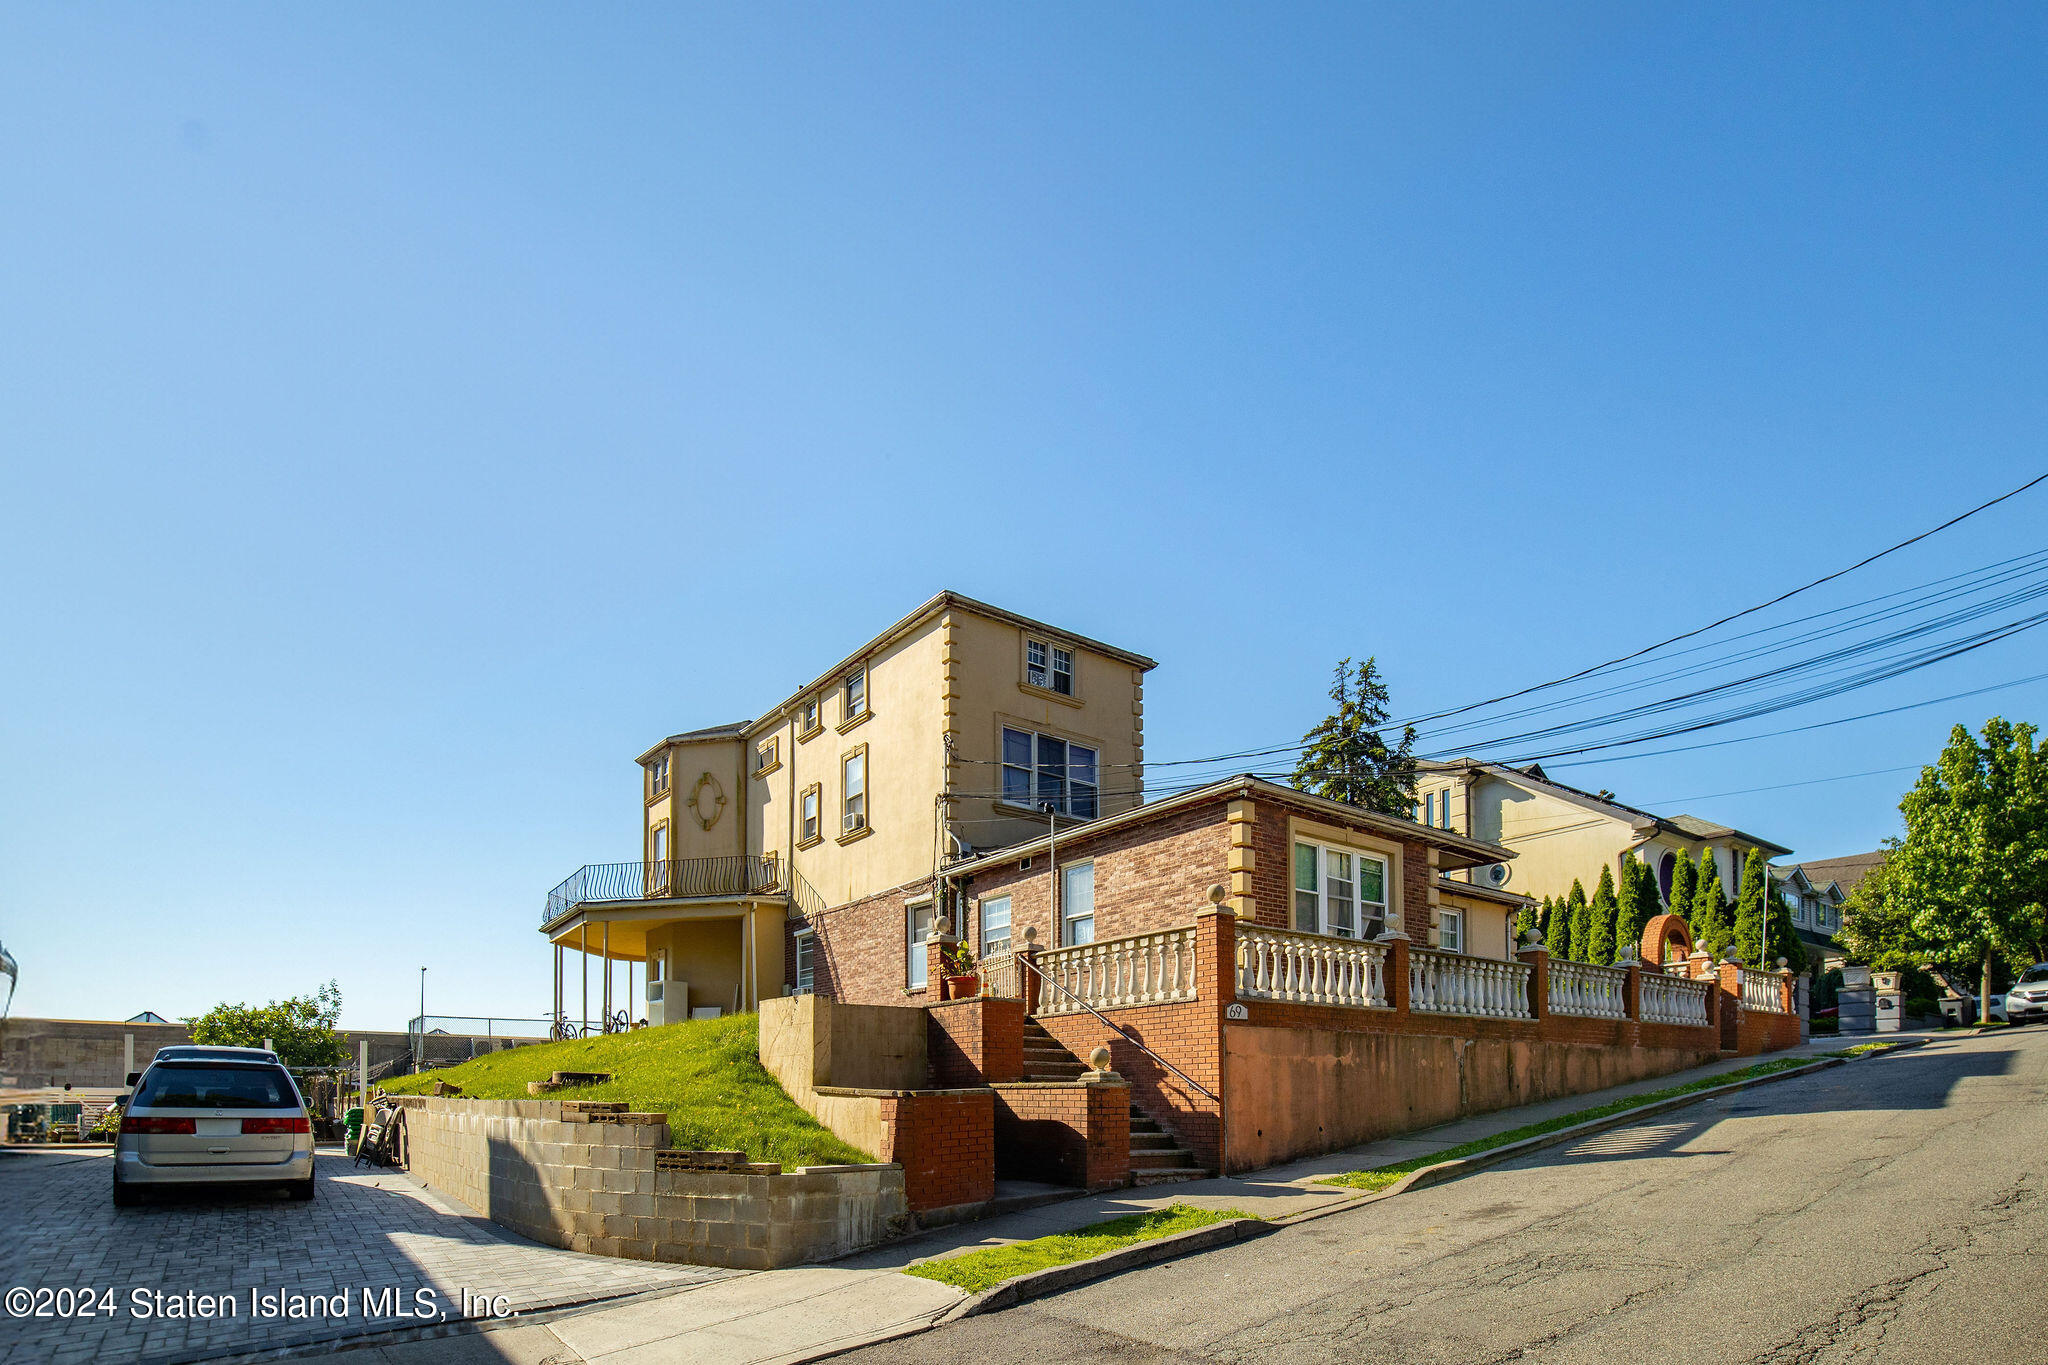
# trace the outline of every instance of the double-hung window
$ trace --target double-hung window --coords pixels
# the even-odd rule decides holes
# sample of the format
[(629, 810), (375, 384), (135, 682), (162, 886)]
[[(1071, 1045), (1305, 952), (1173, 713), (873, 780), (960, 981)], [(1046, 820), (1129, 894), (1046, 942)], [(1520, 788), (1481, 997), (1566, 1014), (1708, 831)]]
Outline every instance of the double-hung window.
[(867, 709), (866, 674), (864, 669), (847, 676), (842, 686), (843, 716), (845, 721), (851, 721), (865, 714)]
[(669, 780), (670, 767), (668, 758), (665, 754), (648, 765), (650, 799), (664, 794), (669, 788)]
[(668, 825), (664, 823), (653, 827), (650, 843), (650, 867), (647, 874), (646, 883), (649, 894), (661, 895), (666, 893), (668, 884)]
[(797, 994), (811, 994), (815, 988), (815, 937), (812, 931), (805, 929), (797, 932), (795, 936), (796, 977), (795, 990)]
[(800, 838), (806, 842), (817, 839), (820, 834), (820, 815), (821, 791), (818, 783), (804, 789), (801, 798), (800, 821)]
[(1380, 856), (1308, 842), (1294, 844), (1294, 918), (1296, 930), (1348, 938), (1375, 938), (1384, 930), (1387, 910), (1387, 864)]
[(1026, 639), (1026, 680), (1029, 685), (1051, 691), (1064, 696), (1072, 696), (1074, 691), (1073, 655), (1071, 650), (1040, 640)]
[(1010, 951), (1012, 902), (1010, 896), (984, 898), (980, 903), (982, 945), (981, 953), (985, 957)]
[(1061, 871), (1061, 909), (1063, 921), (1062, 946), (1073, 946), (1092, 942), (1094, 938), (1095, 885), (1094, 865), (1090, 862), (1065, 867)]
[(814, 697), (802, 702), (798, 709), (798, 729), (800, 737), (810, 735), (821, 728), (820, 701)]
[(1005, 802), (1037, 808), (1049, 803), (1056, 812), (1090, 820), (1099, 814), (1099, 750), (1051, 736), (1005, 726), (1002, 732), (1002, 789)]
[(928, 984), (926, 941), (930, 934), (934, 916), (933, 902), (927, 901), (922, 904), (906, 907), (906, 983), (912, 989), (922, 989)]
[(1444, 952), (1464, 953), (1463, 932), (1463, 917), (1461, 911), (1445, 909), (1439, 912), (1439, 946)]
[(842, 779), (842, 816), (843, 832), (850, 833), (865, 828), (867, 823), (866, 789), (866, 746), (844, 756)]

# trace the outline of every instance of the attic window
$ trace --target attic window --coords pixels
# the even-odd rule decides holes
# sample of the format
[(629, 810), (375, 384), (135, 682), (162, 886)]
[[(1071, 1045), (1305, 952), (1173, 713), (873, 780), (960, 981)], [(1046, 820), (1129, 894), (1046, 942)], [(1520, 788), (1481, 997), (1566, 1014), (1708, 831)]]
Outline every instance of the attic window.
[(1052, 645), (1045, 640), (1026, 639), (1026, 682), (1031, 686), (1049, 690), (1064, 696), (1072, 696), (1074, 692), (1073, 655), (1070, 649)]

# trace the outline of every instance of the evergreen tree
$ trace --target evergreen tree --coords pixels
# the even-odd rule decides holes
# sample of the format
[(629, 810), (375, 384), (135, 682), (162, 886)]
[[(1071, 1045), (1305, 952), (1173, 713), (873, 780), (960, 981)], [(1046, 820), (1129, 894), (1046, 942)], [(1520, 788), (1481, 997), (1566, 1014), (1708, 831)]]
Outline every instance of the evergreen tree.
[(1697, 945), (1720, 961), (1733, 942), (1733, 930), (1716, 860), (1710, 850), (1703, 852), (1700, 870), (1692, 901), (1692, 908), (1687, 917)]
[(1674, 913), (1685, 919), (1697, 939), (1697, 929), (1692, 925), (1693, 903), (1696, 886), (1696, 873), (1694, 864), (1688, 851), (1680, 850), (1677, 856), (1671, 891), (1667, 908), (1670, 913)]
[(1538, 923), (1536, 902), (1530, 901), (1523, 905), (1516, 916), (1515, 925), (1515, 939), (1517, 948), (1527, 942), (1531, 933), (1537, 931)]
[(1371, 657), (1352, 670), (1349, 657), (1338, 663), (1328, 695), (1338, 710), (1304, 735), (1305, 744), (1294, 773), (1294, 785), (1304, 791), (1403, 818), (1413, 817), (1415, 802), (1414, 726), (1407, 727), (1397, 747), (1389, 745), (1381, 732), (1388, 728), (1390, 696)]
[(1765, 940), (1768, 935), (1768, 873), (1761, 849), (1751, 848), (1745, 860), (1734, 921), (1734, 950), (1738, 960), (1761, 970), (1773, 966)]
[(1810, 965), (1807, 953), (1793, 927), (1790, 910), (1780, 894), (1782, 884), (1773, 880), (1766, 902), (1768, 933), (1767, 953), (1769, 962), (1774, 966), (1778, 958), (1785, 957), (1789, 969), (1796, 973), (1803, 971)]
[(1615, 917), (1617, 908), (1617, 896), (1615, 880), (1611, 866), (1603, 866), (1599, 881), (1589, 907), (1589, 933), (1583, 957), (1588, 962), (1605, 966), (1613, 961)]
[(1570, 958), (1575, 961), (1585, 961), (1591, 934), (1591, 911), (1582, 883), (1575, 878), (1568, 899), (1568, 917), (1570, 925)]
[(1554, 956), (1557, 935), (1561, 932), (1556, 898), (1546, 895), (1542, 904), (1540, 924), (1546, 945)]
[(1555, 899), (1550, 919), (1550, 930), (1548, 944), (1552, 958), (1556, 960), (1569, 959), (1571, 951), (1571, 909), (1568, 898), (1561, 896)]
[[(1655, 888), (1646, 879), (1647, 868), (1636, 860), (1633, 854), (1625, 854), (1622, 861), (1622, 872), (1619, 882), (1615, 920), (1613, 961), (1624, 964), (1637, 960), (1643, 928), (1651, 914), (1650, 906), (1654, 905)], [(1644, 898), (1647, 893), (1652, 899), (1646, 903)]]

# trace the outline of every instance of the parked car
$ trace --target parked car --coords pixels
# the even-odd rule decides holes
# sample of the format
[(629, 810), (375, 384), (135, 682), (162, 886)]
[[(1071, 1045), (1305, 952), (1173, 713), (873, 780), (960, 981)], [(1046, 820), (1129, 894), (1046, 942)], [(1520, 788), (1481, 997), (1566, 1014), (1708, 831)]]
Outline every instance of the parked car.
[(299, 1090), (274, 1053), (261, 1049), (165, 1048), (137, 1078), (116, 1139), (112, 1194), (116, 1206), (129, 1206), (150, 1190), (174, 1187), (258, 1185), (283, 1188), (296, 1200), (315, 1198), (314, 1143), (310, 1118)]
[(2004, 1010), (2008, 1022), (2015, 1025), (2048, 1017), (2048, 963), (2037, 963), (2023, 973), (2004, 998)]

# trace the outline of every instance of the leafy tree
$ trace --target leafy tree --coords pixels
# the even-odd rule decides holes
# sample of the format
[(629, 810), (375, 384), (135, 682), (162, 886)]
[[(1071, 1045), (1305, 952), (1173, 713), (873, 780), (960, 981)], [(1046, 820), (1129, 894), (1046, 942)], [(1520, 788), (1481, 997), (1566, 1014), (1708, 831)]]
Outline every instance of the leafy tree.
[(1398, 747), (1390, 747), (1383, 736), (1390, 718), (1388, 691), (1371, 657), (1353, 669), (1348, 657), (1337, 665), (1328, 695), (1338, 710), (1304, 735), (1305, 746), (1294, 773), (1294, 785), (1303, 791), (1404, 818), (1411, 817), (1415, 803), (1416, 763), (1412, 753), (1416, 734), (1412, 726), (1405, 728)]
[(1613, 961), (1624, 963), (1636, 960), (1645, 926), (1654, 913), (1657, 895), (1652, 873), (1630, 853), (1623, 856), (1619, 881), (1615, 919)]
[(1589, 932), (1583, 956), (1590, 963), (1605, 965), (1613, 962), (1615, 917), (1617, 909), (1617, 892), (1612, 868), (1603, 865), (1599, 881), (1589, 907)]
[(1566, 915), (1569, 925), (1569, 951), (1560, 955), (1576, 961), (1585, 960), (1591, 933), (1591, 911), (1582, 883), (1575, 878), (1567, 898)]
[(342, 999), (337, 983), (330, 981), (313, 995), (290, 998), (260, 1006), (221, 1003), (201, 1016), (186, 1019), (194, 1043), (213, 1046), (262, 1047), (267, 1038), (285, 1064), (300, 1067), (338, 1066), (346, 1061), (346, 1046), (337, 1028)]
[[(1942, 957), (1939, 947), (1914, 931), (1913, 916), (1901, 900), (1889, 893), (1888, 863), (1880, 863), (1869, 871), (1844, 902), (1838, 940), (1854, 960), (1885, 970), (1899, 970)], [(1888, 847), (1896, 850), (1896, 839)]]
[(1677, 855), (1668, 907), (1669, 912), (1679, 915), (1687, 920), (1689, 929), (1693, 927), (1691, 919), (1696, 888), (1696, 870), (1688, 850), (1680, 850)]
[(1994, 717), (1984, 725), (1981, 741), (1958, 723), (1935, 764), (1928, 766), (1900, 804), (1907, 831), (1884, 865), (1884, 897), (1909, 918), (1912, 935), (1934, 947), (1938, 961), (1976, 960), (1982, 996), (1991, 995), (1997, 958), (2019, 967), (2039, 959), (2048, 946), (2048, 741), (2035, 745), (2036, 728)]
[(1718, 861), (1708, 849), (1703, 852), (1699, 875), (1692, 899), (1692, 908), (1687, 918), (1697, 944), (1719, 961), (1734, 941), (1728, 906), (1718, 871)]

